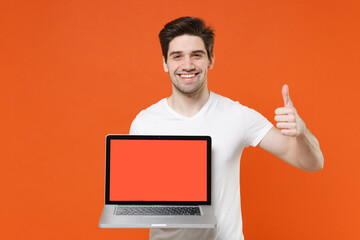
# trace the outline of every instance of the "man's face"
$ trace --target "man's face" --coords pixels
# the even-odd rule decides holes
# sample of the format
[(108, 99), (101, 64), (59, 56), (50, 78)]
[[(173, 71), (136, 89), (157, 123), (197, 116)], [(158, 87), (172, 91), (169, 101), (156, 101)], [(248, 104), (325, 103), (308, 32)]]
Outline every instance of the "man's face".
[(182, 35), (173, 39), (169, 44), (167, 64), (164, 60), (164, 68), (165, 72), (168, 72), (173, 86), (173, 92), (177, 91), (181, 93), (189, 95), (197, 93), (203, 90), (207, 90), (207, 71), (213, 67), (214, 59), (213, 55), (209, 61), (203, 40), (200, 37), (188, 35)]

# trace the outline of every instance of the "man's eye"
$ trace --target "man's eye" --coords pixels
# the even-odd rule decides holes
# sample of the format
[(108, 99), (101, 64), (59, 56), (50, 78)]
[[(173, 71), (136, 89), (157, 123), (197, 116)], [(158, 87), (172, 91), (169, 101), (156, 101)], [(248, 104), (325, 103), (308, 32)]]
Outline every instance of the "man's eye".
[(179, 55), (174, 55), (173, 58), (176, 59), (180, 59), (182, 57)]
[(193, 56), (196, 58), (201, 58), (203, 56), (200, 54), (194, 54)]

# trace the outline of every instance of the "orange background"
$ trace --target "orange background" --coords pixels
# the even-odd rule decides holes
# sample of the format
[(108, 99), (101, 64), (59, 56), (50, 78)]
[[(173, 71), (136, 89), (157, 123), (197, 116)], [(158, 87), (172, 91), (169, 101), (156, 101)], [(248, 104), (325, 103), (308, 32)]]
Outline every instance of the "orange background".
[(322, 172), (308, 173), (297, 170), (258, 148), (245, 150), (241, 164), (241, 188), (245, 238), (253, 239), (360, 239), (359, 140), (360, 20), (360, 2), (327, 0), (287, 1), (246, 0), (240, 1), (165, 1), (99, 1), (59, 0), (9, 1), (1, 0), (0, 5), (0, 94), (1, 170), (0, 179), (2, 192), (1, 203), (2, 213), (0, 222), (2, 239), (147, 239), (149, 229), (99, 229), (98, 224), (104, 201), (105, 135), (109, 133), (127, 133), (132, 120), (139, 111), (171, 93), (168, 75), (163, 72), (161, 52), (157, 34), (166, 22), (184, 15), (198, 16), (204, 19), (216, 29), (215, 49), (216, 59), (214, 69), (209, 72), (209, 89), (257, 110), (273, 122), (274, 110), (283, 105), (281, 85), (288, 82), (292, 100), (300, 115), (319, 140), (325, 159), (325, 166)]
[(110, 142), (110, 180), (109, 201), (115, 201), (207, 201), (207, 141), (181, 140), (130, 140), (112, 139)]

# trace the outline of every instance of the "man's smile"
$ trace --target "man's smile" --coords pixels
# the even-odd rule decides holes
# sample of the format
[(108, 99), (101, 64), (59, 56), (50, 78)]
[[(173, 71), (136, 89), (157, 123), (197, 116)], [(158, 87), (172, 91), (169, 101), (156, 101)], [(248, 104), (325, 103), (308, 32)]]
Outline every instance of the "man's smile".
[(185, 81), (189, 81), (194, 79), (199, 73), (200, 72), (195, 72), (197, 73), (180, 73), (176, 74), (180, 77), (181, 80)]

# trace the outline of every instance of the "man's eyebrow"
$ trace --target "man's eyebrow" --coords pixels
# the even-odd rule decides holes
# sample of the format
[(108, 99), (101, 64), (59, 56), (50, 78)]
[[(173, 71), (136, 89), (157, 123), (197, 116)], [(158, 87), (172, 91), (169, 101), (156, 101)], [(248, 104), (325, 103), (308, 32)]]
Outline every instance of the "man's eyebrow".
[[(191, 52), (192, 54), (197, 53), (201, 53), (205, 54), (207, 53), (203, 50), (195, 50)], [(171, 52), (170, 52), (169, 56), (176, 54), (180, 54), (184, 52), (182, 51), (173, 51)]]
[(179, 54), (183, 52), (181, 51), (173, 51), (171, 52), (170, 52), (169, 56), (176, 54)]
[(194, 50), (196, 51), (192, 51), (192, 53), (201, 53), (205, 54), (207, 53), (203, 50)]

